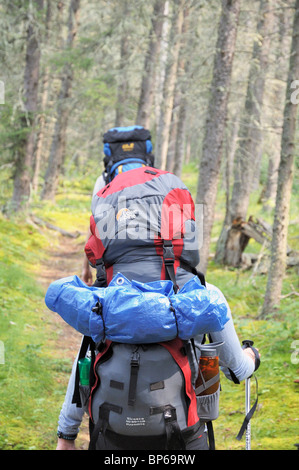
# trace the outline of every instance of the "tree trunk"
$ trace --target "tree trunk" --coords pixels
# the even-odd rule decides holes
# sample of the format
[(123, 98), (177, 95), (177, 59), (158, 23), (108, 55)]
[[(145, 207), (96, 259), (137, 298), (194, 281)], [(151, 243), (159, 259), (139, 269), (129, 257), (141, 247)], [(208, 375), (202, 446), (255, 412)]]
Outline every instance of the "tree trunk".
[(180, 97), (178, 93), (177, 86), (174, 94), (174, 98), (172, 114), (171, 122), (169, 131), (168, 146), (167, 156), (165, 169), (170, 172), (174, 171), (173, 170), (175, 154), (175, 148), (178, 129), (178, 117), (180, 106)]
[(261, 144), (261, 112), (262, 108), (265, 82), (265, 74), (268, 58), (270, 39), (269, 32), (272, 25), (272, 16), (270, 0), (262, 0), (260, 4), (260, 18), (257, 29), (257, 38), (254, 43), (253, 52), (248, 80), (248, 84), (245, 107), (240, 125), (239, 138), (239, 144), (235, 159), (234, 182), (230, 207), (231, 215), (231, 221), (237, 217), (246, 218), (253, 181), (254, 173), (259, 165), (257, 158), (260, 154)]
[(174, 158), (174, 163), (173, 172), (176, 176), (181, 177), (182, 170), (184, 158), (185, 143), (186, 137), (187, 112), (187, 101), (185, 96), (183, 96), (181, 101), (178, 119), (178, 130), (176, 138), (176, 142)]
[[(182, 36), (179, 55), (177, 78), (175, 89), (174, 101), (173, 108), (171, 130), (170, 134), (166, 168), (168, 171), (173, 172), (176, 164), (176, 159), (180, 157), (178, 150), (178, 146), (181, 151), (184, 143), (185, 111), (186, 101), (186, 79), (185, 79), (188, 68), (188, 57), (187, 38), (189, 27), (189, 16), (190, 10), (186, 7), (184, 10), (184, 16), (182, 28)], [(180, 164), (179, 162), (176, 171), (180, 171)]]
[(144, 71), (142, 79), (141, 90), (138, 109), (137, 113), (136, 124), (141, 125), (148, 129), (150, 126), (150, 121), (153, 98), (153, 85), (154, 81), (156, 60), (159, 55), (161, 40), (163, 23), (164, 19), (163, 18), (166, 0), (156, 0), (154, 7), (152, 21), (152, 27), (150, 33), (150, 39), (148, 49), (145, 60)]
[[(190, 161), (191, 155), (191, 136), (189, 139), (187, 135), (186, 144), (185, 152), (185, 156), (184, 160), (187, 165)], [(186, 129), (185, 132), (186, 134)]]
[(156, 136), (155, 143), (155, 163), (157, 167), (161, 164), (159, 156), (160, 154), (162, 127), (162, 111), (161, 113), (163, 98), (163, 90), (166, 72), (167, 60), (167, 54), (169, 39), (169, 31), (170, 27), (169, 14), (169, 0), (166, 0), (164, 10), (164, 18), (162, 27), (161, 40), (160, 54), (158, 60), (158, 66), (156, 70), (155, 81), (155, 97), (154, 101), (155, 109), (155, 132)]
[(203, 245), (200, 249), (200, 253), (201, 259), (199, 267), (202, 272), (206, 271), (208, 260), (211, 232), (213, 223), (216, 197), (220, 166), (223, 138), (227, 114), (227, 107), (231, 78), (232, 67), (240, 8), (240, 0), (222, 0), (222, 11), (218, 31), (218, 35), (211, 88), (211, 95), (208, 109), (198, 181), (196, 202), (204, 205), (203, 220)]
[[(238, 144), (234, 164), (234, 181), (228, 213), (222, 230), (217, 249), (217, 260), (221, 261), (225, 264), (237, 267), (241, 262), (241, 256), (244, 245), (240, 230), (236, 231), (234, 227), (234, 223), (246, 219), (250, 196), (253, 186), (254, 172), (258, 172), (262, 141), (261, 124), (261, 112), (262, 108), (265, 83), (265, 71), (267, 66), (270, 42), (270, 37), (269, 33), (272, 25), (272, 18), (273, 12), (271, 9), (270, 0), (261, 0), (260, 5), (260, 12), (257, 30), (257, 37), (254, 43), (250, 69), (249, 73), (247, 91), (245, 105), (239, 129)], [(233, 246), (237, 252), (233, 253)], [(233, 236), (233, 240), (228, 239)], [(226, 250), (225, 247), (231, 247)]]
[[(230, 226), (230, 215), (229, 211), (230, 201), (230, 191), (234, 158), (237, 144), (238, 129), (239, 127), (238, 117), (239, 113), (237, 111), (232, 120), (232, 129), (228, 130), (225, 140), (225, 163), (224, 176), (223, 178), (225, 187), (226, 203), (225, 212), (225, 216), (221, 233), (217, 242), (215, 257), (214, 259), (216, 263), (223, 263), (225, 258), (226, 250), (226, 244), (229, 230)], [(229, 251), (235, 244), (236, 233), (234, 234), (234, 239), (230, 244)], [(242, 240), (242, 247), (246, 247)], [(239, 251), (239, 248), (236, 250)]]
[[(27, 31), (27, 43), (25, 67), (24, 80), (24, 114), (21, 118), (23, 129), (29, 128), (29, 130), (22, 140), (17, 151), (17, 156), (14, 180), (14, 187), (12, 199), (12, 210), (18, 212), (21, 210), (27, 210), (30, 197), (31, 174), (32, 156), (33, 156), (35, 140), (35, 131), (34, 127), (38, 102), (38, 85), (39, 81), (40, 51), (36, 23), (30, 20)], [(43, 0), (36, 0), (34, 3), (39, 12), (43, 7)]]
[(278, 175), (278, 181), (271, 251), (271, 261), (265, 297), (262, 312), (262, 317), (272, 313), (279, 306), (283, 280), (285, 273), (287, 239), (289, 216), (290, 201), (293, 177), (293, 172), (295, 148), (295, 141), (296, 121), (298, 106), (298, 100), (292, 100), (292, 84), (299, 76), (299, 0), (296, 0), (293, 27), (293, 31), (289, 69), (286, 93), (286, 98), (281, 146), (281, 156)]
[(115, 126), (117, 127), (125, 125), (127, 113), (126, 107), (128, 90), (128, 81), (127, 64), (130, 56), (129, 51), (129, 44), (127, 31), (125, 22), (128, 14), (128, 0), (124, 0), (120, 3), (122, 10), (122, 24), (121, 22), (122, 29), (122, 33), (120, 37), (120, 62), (119, 79), (117, 96), (116, 109)]
[[(62, 81), (58, 101), (56, 121), (51, 146), (47, 170), (45, 175), (45, 179), (41, 198), (44, 200), (53, 200), (55, 197), (57, 187), (62, 164), (65, 150), (67, 125), (69, 113), (68, 105), (67, 101), (70, 95), (73, 78), (73, 69), (72, 64), (67, 63), (64, 68)], [(66, 44), (66, 50), (70, 50), (73, 46), (78, 27), (80, 0), (71, 0), (70, 2), (68, 24), (68, 34)]]
[(268, 164), (267, 181), (261, 197), (263, 204), (263, 210), (270, 210), (275, 207), (275, 203), (277, 187), (278, 171), (281, 149), (281, 137), (283, 121), (283, 112), (285, 89), (285, 83), (287, 79), (288, 67), (287, 60), (290, 48), (289, 37), (289, 32), (291, 25), (290, 11), (288, 9), (284, 9), (277, 18), (279, 30), (279, 35), (278, 52), (276, 56), (275, 71), (275, 77), (276, 81), (275, 86), (275, 95), (274, 99), (277, 104), (278, 113), (274, 112), (272, 116), (271, 123), (273, 127), (273, 132), (268, 152)]
[[(49, 78), (50, 68), (48, 63), (45, 68), (42, 84), (43, 90), (42, 89), (41, 108), (41, 113), (39, 117), (39, 130), (37, 138), (34, 161), (34, 169), (32, 181), (32, 190), (35, 194), (38, 190), (38, 183), (40, 172), (41, 155), (42, 155), (44, 139), (45, 135), (46, 115), (45, 113), (48, 100), (49, 82)], [(48, 43), (50, 27), (50, 23), (52, 14), (51, 6), (52, 8), (51, 0), (47, 0), (46, 26), (46, 30), (45, 45), (49, 44)]]
[(168, 64), (164, 84), (163, 102), (161, 110), (161, 115), (160, 123), (161, 127), (160, 140), (156, 154), (156, 163), (157, 167), (165, 170), (166, 166), (170, 129), (173, 107), (175, 86), (177, 77), (178, 61), (181, 39), (182, 25), (183, 27), (184, 12), (183, 8), (184, 4), (184, 0), (176, 0), (174, 5), (175, 9), (173, 16), (173, 21), (171, 31), (171, 37), (168, 50), (169, 53), (168, 58)]

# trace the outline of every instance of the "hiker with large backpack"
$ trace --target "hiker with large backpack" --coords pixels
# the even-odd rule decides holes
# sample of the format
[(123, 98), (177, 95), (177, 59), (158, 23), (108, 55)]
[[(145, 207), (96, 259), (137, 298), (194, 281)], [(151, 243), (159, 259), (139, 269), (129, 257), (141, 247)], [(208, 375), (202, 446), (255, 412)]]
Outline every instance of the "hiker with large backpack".
[[(219, 386), (219, 374), (215, 373), (212, 379), (206, 378), (198, 366), (199, 357), (219, 357), (219, 365), (227, 378), (238, 382), (251, 376), (257, 364), (257, 352), (252, 348), (242, 349), (236, 333), (228, 304), (219, 289), (205, 282), (204, 277), (195, 270), (199, 260), (197, 235), (192, 198), (186, 186), (174, 175), (154, 168), (149, 132), (138, 126), (127, 128), (115, 128), (104, 135), (105, 169), (105, 187), (98, 190), (92, 200), (91, 234), (85, 249), (90, 263), (96, 269), (97, 279), (93, 287), (88, 287), (74, 277), (52, 283), (45, 299), (49, 308), (57, 313), (84, 335), (78, 358), (74, 365), (65, 400), (59, 418), (57, 449), (72, 449), (85, 411), (89, 411), (91, 430), (90, 449), (170, 449), (208, 449), (207, 430), (211, 430), (210, 422), (218, 416)], [(84, 360), (88, 357), (88, 383), (84, 382)], [(205, 343), (207, 333), (212, 344)]]
[[(104, 148), (104, 164), (105, 170), (96, 180), (93, 191), (93, 197), (111, 181), (117, 175), (145, 165), (152, 166), (154, 162), (154, 157), (152, 153), (152, 145), (150, 132), (141, 126), (129, 126), (127, 127), (121, 127), (113, 128), (104, 134), (103, 138)], [(87, 256), (85, 256), (82, 271), (82, 280), (88, 285), (92, 285), (92, 272), (90, 267), (90, 263)], [(91, 235), (90, 228), (88, 227), (87, 241)]]

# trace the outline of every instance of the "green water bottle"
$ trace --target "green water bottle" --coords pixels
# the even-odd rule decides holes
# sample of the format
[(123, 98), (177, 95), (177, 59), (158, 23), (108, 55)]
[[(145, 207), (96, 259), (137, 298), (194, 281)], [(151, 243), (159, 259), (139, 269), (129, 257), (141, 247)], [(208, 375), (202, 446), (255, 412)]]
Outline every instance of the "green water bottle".
[(79, 369), (80, 380), (80, 384), (84, 386), (87, 385), (89, 385), (90, 369), (91, 363), (91, 359), (88, 357), (84, 357), (86, 358), (83, 358), (78, 361)]

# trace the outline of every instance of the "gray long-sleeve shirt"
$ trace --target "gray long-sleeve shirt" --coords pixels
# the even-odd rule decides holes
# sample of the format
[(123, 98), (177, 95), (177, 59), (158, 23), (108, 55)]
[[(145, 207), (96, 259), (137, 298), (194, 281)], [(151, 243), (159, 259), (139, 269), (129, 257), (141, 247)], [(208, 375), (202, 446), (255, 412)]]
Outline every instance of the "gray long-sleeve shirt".
[[(218, 350), (219, 362), (222, 371), (228, 379), (231, 379), (229, 370), (232, 370), (236, 377), (241, 381), (251, 376), (254, 371), (254, 363), (252, 359), (245, 354), (240, 344), (233, 322), (230, 309), (225, 299), (228, 309), (228, 314), (229, 320), (222, 331), (216, 332), (211, 334), (211, 338), (213, 342), (225, 342)], [(76, 407), (72, 402), (75, 380), (76, 367), (77, 359), (74, 363), (65, 398), (60, 414), (58, 424), (58, 430), (66, 434), (72, 435), (77, 434), (84, 414), (84, 409)], [(222, 295), (221, 291), (216, 287), (207, 283), (207, 288), (216, 290)], [(199, 336), (195, 339), (196, 343), (201, 343), (203, 337)]]

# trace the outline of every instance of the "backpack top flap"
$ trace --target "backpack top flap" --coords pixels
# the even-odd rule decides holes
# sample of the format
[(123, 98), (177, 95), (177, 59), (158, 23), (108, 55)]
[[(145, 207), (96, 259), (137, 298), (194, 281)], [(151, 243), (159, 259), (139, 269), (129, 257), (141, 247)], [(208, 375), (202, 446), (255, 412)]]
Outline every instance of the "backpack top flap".
[(151, 136), (149, 131), (141, 126), (131, 126), (129, 127), (119, 127), (113, 128), (104, 134), (103, 140), (104, 144), (104, 152), (105, 156), (104, 160), (105, 170), (108, 176), (108, 182), (111, 178), (118, 166), (126, 161), (144, 163), (151, 166), (154, 164), (154, 157), (152, 154), (152, 149)]

